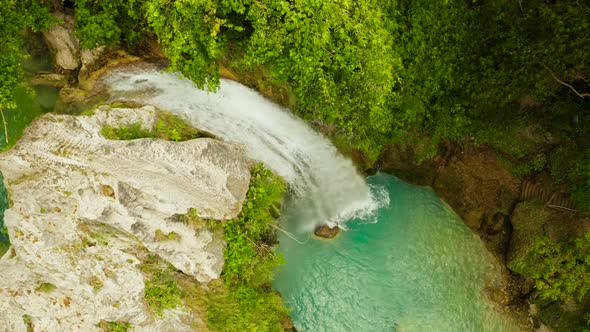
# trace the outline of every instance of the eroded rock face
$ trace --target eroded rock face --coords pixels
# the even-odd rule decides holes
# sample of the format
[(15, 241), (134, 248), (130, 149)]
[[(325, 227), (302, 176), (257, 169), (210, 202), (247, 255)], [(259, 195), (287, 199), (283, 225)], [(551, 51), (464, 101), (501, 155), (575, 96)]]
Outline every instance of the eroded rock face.
[(177, 143), (153, 139), (118, 141), (105, 139), (99, 132), (103, 125), (117, 126), (141, 122), (146, 130), (155, 123), (155, 108), (146, 106), (139, 109), (112, 109), (104, 106), (92, 116), (44, 115), (30, 126), (21, 140), (13, 149), (0, 155), (0, 168), (12, 201), (11, 208), (5, 212), (5, 221), (13, 247), (0, 261), (0, 320), (9, 331), (25, 331), (27, 320), (36, 330), (57, 331), (95, 331), (100, 321), (124, 321), (147, 330), (160, 330), (167, 325), (175, 331), (192, 330), (183, 323), (187, 310), (166, 310), (163, 318), (152, 317), (148, 312), (143, 300), (145, 275), (138, 268), (146, 254), (157, 254), (179, 270), (203, 282), (219, 277), (223, 264), (223, 241), (206, 229), (196, 229), (174, 217), (196, 207), (198, 217), (219, 220), (233, 218), (239, 213), (248, 188), (250, 162), (245, 156), (243, 147), (206, 138)]
[(500, 165), (495, 154), (488, 150), (476, 151), (478, 152), (469, 153), (453, 158), (445, 165), (440, 167), (433, 184), (435, 190), (462, 218), (467, 226), (478, 232), (486, 215), (492, 215), (497, 211), (509, 212), (519, 197), (520, 181), (505, 168)]
[(57, 12), (52, 14), (57, 20), (64, 22), (63, 24), (58, 25), (54, 25), (46, 32), (42, 32), (48, 45), (53, 54), (55, 54), (54, 59), (56, 65), (66, 70), (76, 70), (80, 65), (80, 48), (78, 39), (73, 35), (74, 25), (74, 20), (72, 16)]

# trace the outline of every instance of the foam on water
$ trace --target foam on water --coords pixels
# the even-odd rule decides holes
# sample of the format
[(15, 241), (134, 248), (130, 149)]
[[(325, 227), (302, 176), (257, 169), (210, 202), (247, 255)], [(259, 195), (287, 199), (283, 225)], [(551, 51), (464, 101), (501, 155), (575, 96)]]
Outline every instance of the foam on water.
[(114, 98), (150, 104), (182, 116), (189, 120), (195, 127), (211, 132), (225, 140), (246, 144), (249, 156), (253, 159), (261, 161), (288, 181), (290, 188), (298, 198), (298, 203), (306, 207), (307, 213), (301, 218), (299, 226), (305, 230), (309, 230), (320, 224), (343, 225), (345, 221), (353, 217), (371, 213), (378, 208), (379, 202), (373, 198), (369, 188), (362, 177), (357, 173), (352, 162), (342, 156), (327, 138), (313, 130), (308, 124), (294, 116), (288, 111), (267, 100), (253, 90), (231, 80), (222, 80), (220, 88), (215, 94), (198, 89), (193, 83), (177, 73), (138, 70), (116, 71), (104, 80), (110, 85)]

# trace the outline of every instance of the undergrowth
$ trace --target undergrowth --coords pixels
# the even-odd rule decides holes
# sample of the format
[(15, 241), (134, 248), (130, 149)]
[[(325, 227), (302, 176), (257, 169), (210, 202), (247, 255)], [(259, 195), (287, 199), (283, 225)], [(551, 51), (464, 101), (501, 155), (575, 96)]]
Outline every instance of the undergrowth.
[(181, 290), (178, 286), (173, 274), (174, 269), (171, 265), (162, 263), (158, 260), (157, 256), (149, 254), (148, 261), (141, 265), (141, 270), (148, 276), (145, 280), (145, 300), (152, 312), (160, 316), (162, 315), (164, 310), (174, 308), (182, 304), (181, 295)]
[[(282, 331), (281, 322), (286, 318), (288, 311), (280, 295), (272, 290), (271, 283), (275, 268), (284, 262), (282, 257), (276, 253), (271, 244), (266, 242), (275, 233), (272, 225), (277, 222), (272, 212), (280, 202), (286, 190), (286, 185), (283, 180), (259, 163), (252, 169), (249, 189), (240, 216), (223, 223), (199, 218), (196, 209), (189, 209), (186, 215), (181, 216), (181, 220), (197, 230), (206, 228), (214, 232), (223, 227), (224, 239), (227, 245), (224, 251), (225, 262), (221, 278), (209, 282), (206, 287), (185, 276), (156, 255), (149, 255), (140, 266), (145, 276), (145, 299), (152, 313), (161, 316), (164, 310), (184, 305), (197, 316), (207, 315), (207, 328), (213, 331)], [(195, 321), (195, 329), (199, 328), (199, 323)]]
[(281, 200), (286, 188), (284, 181), (259, 163), (253, 170), (249, 190), (241, 213), (237, 218), (227, 221), (224, 225), (224, 236), (227, 246), (224, 252), (225, 263), (222, 275), (223, 283), (212, 283), (213, 291), (208, 293), (208, 324), (211, 329), (217, 331), (282, 331), (280, 321), (287, 315), (288, 311), (279, 295), (271, 289), (271, 283), (274, 269), (283, 262), (282, 256), (276, 254), (273, 247), (263, 241), (273, 230), (271, 225), (276, 221), (271, 212), (273, 205)]
[(114, 322), (102, 322), (99, 326), (103, 331), (108, 332), (126, 332), (131, 330), (132, 326), (132, 324), (125, 322), (118, 321)]
[(128, 126), (123, 126), (117, 127), (106, 125), (100, 131), (101, 135), (108, 139), (119, 140), (130, 140), (144, 138), (156, 138), (179, 142), (193, 139), (209, 135), (201, 135), (197, 129), (193, 127), (180, 117), (170, 113), (162, 111), (156, 111), (156, 122), (154, 126), (151, 130), (144, 130), (141, 123), (135, 123)]
[(590, 232), (583, 237), (577, 238), (570, 241), (562, 242), (555, 242), (544, 236), (535, 239), (531, 249), (526, 256), (521, 257), (509, 265), (510, 269), (533, 280), (541, 298), (549, 300), (566, 302), (572, 300), (582, 301), (590, 292)]

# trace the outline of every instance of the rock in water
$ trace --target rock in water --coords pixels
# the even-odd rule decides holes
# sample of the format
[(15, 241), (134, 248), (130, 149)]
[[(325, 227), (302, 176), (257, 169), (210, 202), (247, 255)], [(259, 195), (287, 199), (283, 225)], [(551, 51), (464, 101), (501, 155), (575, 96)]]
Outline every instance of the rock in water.
[(317, 227), (314, 232), (315, 235), (322, 238), (332, 239), (333, 238), (340, 232), (340, 228), (338, 226), (330, 227), (326, 225), (322, 225), (322, 226)]
[(242, 146), (205, 138), (178, 143), (148, 138), (129, 141), (108, 140), (99, 133), (103, 125), (122, 126), (138, 123), (145, 129), (155, 126), (155, 108), (148, 106), (136, 109), (118, 109), (105, 106), (91, 116), (45, 115), (34, 122), (14, 148), (0, 155), (0, 166), (11, 200), (11, 207), (4, 213), (12, 248), (0, 261), (0, 321), (8, 331), (26, 331), (28, 323), (39, 331), (97, 331), (99, 322), (128, 322), (141, 329), (184, 331), (192, 329), (185, 322), (188, 311), (181, 308), (165, 311), (162, 318), (150, 315), (144, 302), (145, 275), (140, 268), (146, 256), (157, 254), (176, 268), (201, 282), (206, 282), (219, 277), (223, 264), (223, 240), (205, 228), (195, 228), (179, 220), (178, 216), (195, 207), (199, 217), (220, 220), (237, 217), (248, 189), (250, 161), (246, 158)]

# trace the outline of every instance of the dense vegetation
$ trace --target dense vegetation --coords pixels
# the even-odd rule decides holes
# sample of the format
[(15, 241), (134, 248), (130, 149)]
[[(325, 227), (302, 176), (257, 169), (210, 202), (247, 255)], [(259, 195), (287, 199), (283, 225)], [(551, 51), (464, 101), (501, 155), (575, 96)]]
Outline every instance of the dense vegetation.
[(1, 136), (3, 138), (2, 147), (9, 142), (9, 131), (5, 111), (16, 109), (16, 101), (24, 95), (33, 93), (33, 90), (28, 87), (24, 81), (24, 72), (21, 65), (21, 61), (26, 55), (24, 48), (23, 33), (25, 29), (30, 29), (34, 31), (44, 30), (48, 28), (52, 20), (46, 5), (36, 0), (0, 0), (0, 115), (2, 122), (3, 128)]
[[(13, 109), (15, 92), (22, 86), (22, 71), (18, 60), (23, 57), (22, 29), (45, 29), (50, 21), (49, 8), (70, 6), (76, 18), (76, 32), (84, 48), (101, 44), (123, 46), (135, 50), (143, 39), (156, 38), (161, 44), (173, 70), (178, 70), (199, 85), (215, 89), (219, 81), (219, 62), (244, 71), (264, 70), (266, 79), (273, 84), (285, 87), (295, 96), (294, 111), (317, 124), (332, 126), (342, 143), (361, 149), (374, 161), (387, 144), (404, 139), (409, 134), (423, 138), (428, 147), (420, 159), (433, 156), (441, 143), (459, 145), (486, 145), (496, 149), (519, 176), (526, 177), (542, 171), (550, 174), (556, 186), (562, 186), (572, 193), (580, 209), (590, 209), (590, 61), (590, 2), (586, 0), (483, 0), (451, 1), (405, 0), (377, 1), (322, 0), (196, 1), (136, 0), (124, 2), (111, 0), (46, 1), (42, 0), (0, 0), (0, 110)], [(584, 296), (587, 288), (585, 278), (573, 278), (566, 275), (585, 275), (587, 263), (586, 240), (580, 239), (577, 244), (547, 244), (536, 249), (544, 260), (523, 262), (520, 270), (536, 279), (539, 290), (547, 298), (563, 300)], [(226, 233), (236, 244), (224, 275), (228, 297), (240, 304), (248, 303), (268, 280), (266, 273), (250, 274), (230, 262), (237, 257), (255, 257), (258, 230), (248, 230), (237, 220), (227, 224)], [(530, 271), (531, 265), (541, 269)]]
[[(287, 188), (285, 182), (259, 162), (252, 168), (249, 188), (240, 214), (235, 218), (222, 223), (218, 221), (200, 219), (197, 209), (191, 209), (179, 219), (197, 232), (205, 228), (214, 233), (222, 232), (227, 246), (224, 250), (224, 265), (222, 273), (222, 280), (215, 280), (209, 283), (207, 292), (203, 294), (203, 289), (182, 280), (174, 267), (152, 254), (148, 254), (146, 261), (141, 264), (141, 269), (146, 276), (145, 283), (145, 301), (154, 314), (161, 316), (165, 309), (171, 309), (183, 304), (195, 311), (207, 308), (207, 326), (214, 331), (237, 331), (241, 330), (262, 331), (282, 331), (281, 324), (288, 312), (280, 295), (272, 290), (271, 285), (274, 269), (283, 263), (282, 257), (275, 253), (276, 240), (274, 234), (277, 221), (277, 213)], [(108, 139), (127, 140), (146, 138), (157, 138), (169, 140), (181, 141), (198, 137), (198, 131), (189, 125), (182, 119), (166, 112), (158, 111), (156, 122), (152, 130), (143, 130), (140, 123), (120, 127), (104, 126), (100, 132)], [(105, 331), (126, 331), (130, 325), (124, 322), (105, 322)], [(173, 232), (166, 234), (156, 229), (156, 240), (161, 241), (175, 241), (177, 234)]]
[(130, 140), (142, 138), (156, 138), (178, 142), (198, 138), (203, 136), (207, 137), (209, 135), (201, 135), (198, 130), (190, 125), (183, 119), (170, 113), (162, 111), (157, 111), (154, 127), (149, 130), (142, 129), (142, 123), (136, 123), (125, 126), (121, 126), (115, 127), (107, 125), (103, 126), (100, 132), (105, 138), (117, 140)]
[(242, 330), (263, 331), (281, 331), (280, 323), (288, 312), (280, 296), (271, 289), (273, 269), (282, 263), (282, 258), (273, 251), (272, 242), (274, 230), (271, 226), (277, 221), (272, 213), (275, 204), (280, 203), (286, 188), (282, 179), (266, 169), (259, 162), (253, 170), (248, 193), (242, 211), (238, 217), (223, 224), (224, 236), (227, 246), (224, 252), (225, 263), (222, 275), (224, 283), (208, 295), (208, 326), (217, 331), (238, 331)]
[(530, 252), (521, 260), (516, 262), (511, 268), (521, 274), (535, 280), (537, 290), (543, 299), (554, 300), (565, 302), (572, 300), (582, 301), (590, 290), (590, 232), (585, 237), (574, 239), (568, 243), (555, 242), (545, 236), (537, 238)]
[[(524, 176), (543, 170), (550, 171), (558, 184), (567, 184), (582, 208), (590, 206), (590, 173), (588, 131), (590, 119), (590, 85), (585, 81), (590, 70), (589, 31), (590, 3), (581, 0), (537, 1), (488, 0), (482, 1), (453, 1), (399, 0), (383, 2), (371, 0), (345, 1), (302, 0), (298, 1), (184, 1), (152, 0), (116, 1), (80, 0), (69, 2), (35, 0), (19, 1), (3, 0), (3, 30), (0, 108), (5, 109), (14, 104), (11, 98), (23, 80), (18, 60), (23, 54), (20, 31), (28, 27), (38, 29), (48, 27), (47, 7), (72, 6), (76, 20), (76, 32), (84, 48), (101, 44), (131, 46), (145, 38), (158, 38), (172, 67), (199, 84), (213, 89), (218, 85), (220, 61), (241, 70), (264, 68), (267, 80), (286, 87), (294, 94), (296, 111), (316, 123), (335, 125), (337, 136), (366, 152), (373, 161), (388, 143), (405, 138), (410, 131), (429, 141), (424, 158), (435, 154), (440, 142), (487, 144), (505, 153), (519, 175)], [(524, 128), (537, 134), (534, 140), (519, 134)]]

